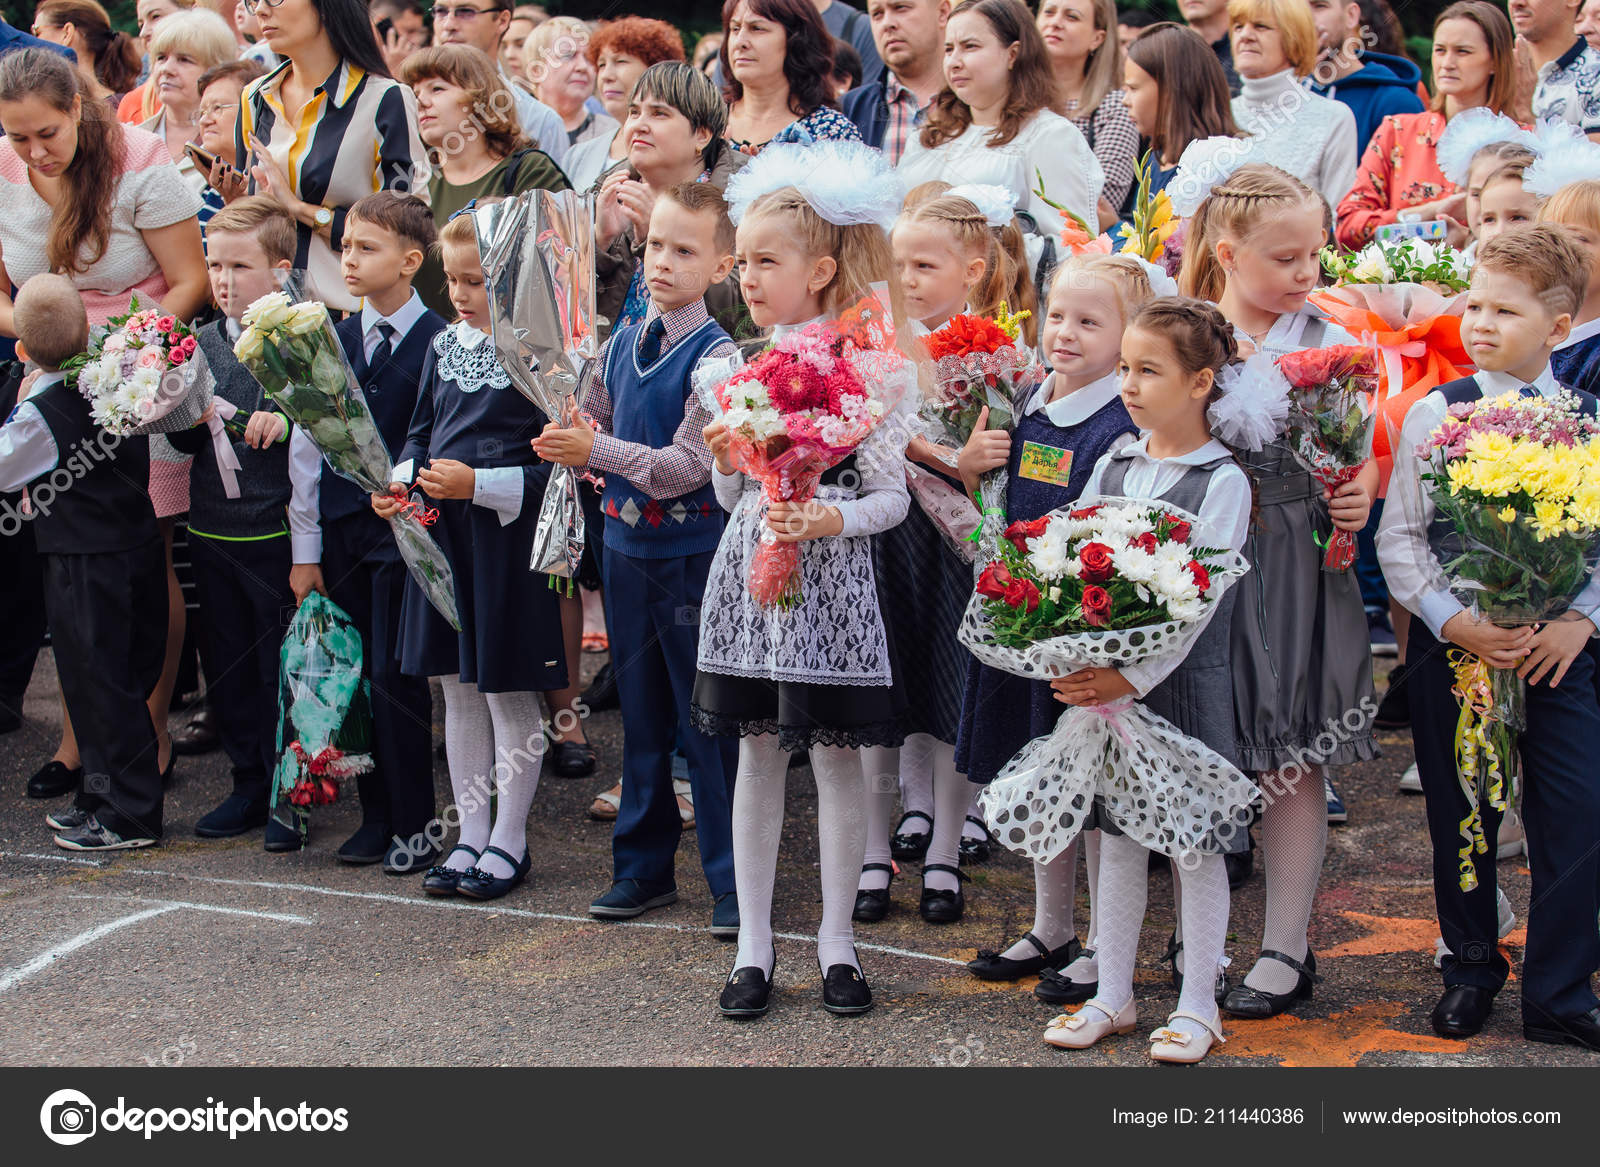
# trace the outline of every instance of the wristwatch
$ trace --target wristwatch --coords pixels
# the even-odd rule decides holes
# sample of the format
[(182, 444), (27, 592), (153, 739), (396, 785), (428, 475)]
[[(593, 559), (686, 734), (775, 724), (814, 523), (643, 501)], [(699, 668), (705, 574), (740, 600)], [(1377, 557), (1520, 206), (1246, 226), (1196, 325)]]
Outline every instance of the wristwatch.
[(332, 211), (325, 206), (319, 206), (314, 213), (313, 219), (315, 227), (319, 229), (327, 227), (331, 225), (334, 216)]

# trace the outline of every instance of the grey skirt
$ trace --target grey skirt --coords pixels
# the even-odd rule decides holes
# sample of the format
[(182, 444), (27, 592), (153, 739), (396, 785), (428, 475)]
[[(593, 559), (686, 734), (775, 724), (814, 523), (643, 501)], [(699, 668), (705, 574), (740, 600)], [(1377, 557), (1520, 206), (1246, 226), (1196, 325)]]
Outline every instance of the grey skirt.
[(1292, 766), (1345, 765), (1379, 756), (1371, 725), (1377, 707), (1372, 678), (1370, 640), (1358, 583), (1353, 571), (1334, 573), (1322, 570), (1323, 549), (1316, 544), (1333, 531), (1321, 487), (1282, 444), (1274, 443), (1260, 452), (1238, 454), (1255, 487), (1256, 509), (1244, 551), (1252, 569), (1237, 584), (1232, 626), (1232, 683), (1239, 766), (1247, 772), (1265, 772)]

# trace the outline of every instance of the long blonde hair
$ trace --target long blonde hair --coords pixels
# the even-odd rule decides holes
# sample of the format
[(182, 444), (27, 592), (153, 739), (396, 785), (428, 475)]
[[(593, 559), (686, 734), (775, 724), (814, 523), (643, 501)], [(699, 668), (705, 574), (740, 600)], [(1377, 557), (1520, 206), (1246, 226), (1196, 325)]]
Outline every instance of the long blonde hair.
[(1216, 254), (1216, 244), (1226, 236), (1241, 241), (1249, 239), (1268, 215), (1311, 203), (1321, 208), (1325, 230), (1331, 230), (1332, 220), (1326, 201), (1301, 180), (1276, 167), (1262, 163), (1252, 163), (1241, 167), (1222, 183), (1213, 187), (1191, 221), (1177, 282), (1182, 295), (1215, 302), (1221, 298), (1227, 279)]
[(1036, 343), (1039, 302), (1028, 265), (1022, 229), (1015, 216), (1002, 228), (992, 228), (977, 206), (965, 197), (949, 195), (949, 183), (936, 181), (919, 184), (906, 197), (901, 222), (938, 222), (950, 232), (956, 245), (968, 256), (982, 257), (986, 265), (984, 276), (968, 295), (968, 310), (979, 316), (993, 316), (1003, 304), (1013, 313), (1025, 311), (1031, 314), (1021, 323), (1023, 338), (1030, 347)]
[(792, 225), (791, 234), (809, 257), (830, 256), (836, 261), (836, 271), (818, 296), (824, 313), (833, 318), (856, 303), (875, 284), (887, 284), (897, 333), (908, 337), (903, 299), (888, 239), (881, 227), (871, 223), (835, 225), (822, 218), (795, 187), (785, 187), (760, 196), (752, 202), (743, 219), (745, 223), (759, 217), (782, 216)]

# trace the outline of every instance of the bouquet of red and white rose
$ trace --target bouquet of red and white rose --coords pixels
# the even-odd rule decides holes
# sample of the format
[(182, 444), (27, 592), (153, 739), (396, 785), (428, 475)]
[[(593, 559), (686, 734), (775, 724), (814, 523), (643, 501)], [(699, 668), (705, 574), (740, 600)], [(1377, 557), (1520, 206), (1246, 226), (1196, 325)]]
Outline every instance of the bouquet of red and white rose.
[[(1169, 653), (1184, 653), (1208, 612), (1248, 567), (1241, 555), (1195, 544), (1196, 516), (1158, 502), (1111, 498), (1008, 526), (997, 557), (984, 568), (961, 625), (960, 640), (982, 663), (1028, 678), (1052, 680), (1089, 667), (1121, 668)], [(1097, 799), (1122, 830), (1148, 848), (1170, 855), (1212, 847), (1213, 832), (1224, 822), (1239, 822), (1257, 793), (1254, 785), (1226, 760), (1129, 697), (1103, 707), (1067, 707), (1052, 732), (1027, 744), (979, 797), (985, 818), (1003, 844), (1041, 862), (1054, 858), (1077, 836)]]
[(198, 340), (186, 324), (158, 308), (142, 308), (134, 295), (128, 312), (92, 329), (87, 352), (66, 362), (67, 381), (90, 402), (92, 420), (108, 433), (122, 437), (181, 431), (196, 424), (214, 395), (214, 381), (198, 348)]

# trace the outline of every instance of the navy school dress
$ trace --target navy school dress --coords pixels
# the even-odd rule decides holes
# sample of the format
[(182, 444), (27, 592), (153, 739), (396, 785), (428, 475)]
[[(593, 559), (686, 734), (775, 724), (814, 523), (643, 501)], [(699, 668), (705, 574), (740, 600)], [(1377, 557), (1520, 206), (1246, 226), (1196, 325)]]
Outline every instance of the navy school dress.
[[(1044, 410), (1024, 414), (1027, 405), (1050, 385), (1049, 378), (1018, 402), (1018, 415), (1011, 442), (1005, 512), (1009, 521), (1029, 521), (1078, 500), (1096, 463), (1122, 437), (1134, 437), (1138, 432), (1119, 396), (1114, 397), (1079, 424), (1064, 428), (1052, 424)], [(1051, 731), (1064, 707), (1055, 700), (1048, 682), (1035, 681), (985, 666), (969, 658), (956, 747), (956, 767), (974, 782), (986, 785), (1027, 742)], [(1022, 477), (1020, 470), (1024, 444), (1029, 442), (1072, 453), (1066, 487)]]
[(412, 477), (432, 459), (455, 459), (479, 472), (516, 467), (523, 477), (520, 513), (505, 525), (499, 512), (468, 500), (435, 500), (418, 491), (415, 497), (440, 513), (430, 532), (444, 551), (453, 572), (462, 630), (458, 635), (437, 612), (414, 581), (408, 580), (401, 622), (401, 663), (404, 674), (426, 676), (453, 675), (487, 693), (556, 690), (567, 684), (558, 599), (545, 574), (529, 570), (534, 532), (550, 468), (535, 455), (529, 443), (546, 425), (545, 415), (511, 386), (487, 336), (457, 324), (437, 334), (424, 364), (417, 406), (399, 464), (413, 460)]

